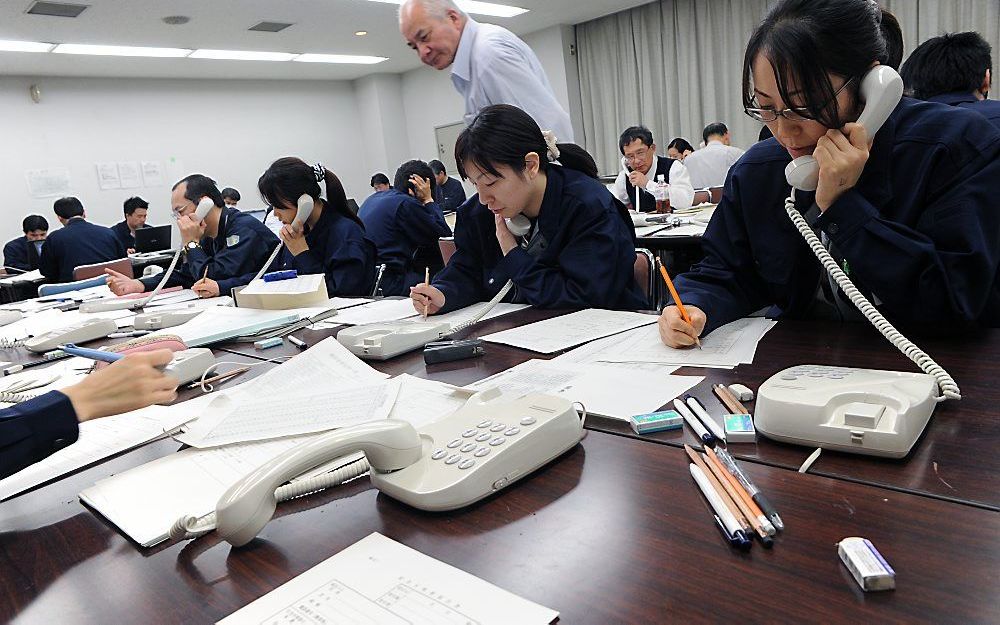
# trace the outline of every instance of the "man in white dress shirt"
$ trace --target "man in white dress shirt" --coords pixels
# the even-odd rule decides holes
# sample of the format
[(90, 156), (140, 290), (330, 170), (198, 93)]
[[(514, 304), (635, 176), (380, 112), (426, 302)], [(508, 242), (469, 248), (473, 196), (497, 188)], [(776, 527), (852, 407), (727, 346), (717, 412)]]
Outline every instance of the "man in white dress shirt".
[(556, 99), (542, 66), (533, 51), (513, 33), (499, 26), (474, 21), (450, 0), (404, 0), (399, 11), (400, 30), (409, 46), (417, 52), (423, 63), (438, 70), (451, 69), (451, 78), (456, 90), (465, 98), (465, 124), (470, 125), (481, 109), (494, 104), (510, 104), (525, 110), (542, 129), (554, 132), (559, 142), (573, 142), (573, 131), (569, 116)]
[(622, 168), (613, 186), (613, 194), (631, 210), (636, 210), (636, 196), (639, 203), (638, 212), (650, 212), (656, 210), (656, 201), (654, 195), (657, 183), (656, 176), (663, 176), (668, 186), (668, 196), (672, 210), (686, 209), (692, 206), (694, 193), (685, 165), (681, 161), (658, 156), (651, 131), (643, 126), (634, 126), (625, 130), (619, 139), (619, 148), (623, 155)]
[(684, 163), (689, 172), (692, 184), (695, 189), (701, 189), (723, 185), (730, 168), (735, 164), (744, 153), (744, 150), (730, 145), (730, 135), (727, 126), (719, 121), (706, 126), (703, 132), (705, 147), (697, 150), (685, 158)]

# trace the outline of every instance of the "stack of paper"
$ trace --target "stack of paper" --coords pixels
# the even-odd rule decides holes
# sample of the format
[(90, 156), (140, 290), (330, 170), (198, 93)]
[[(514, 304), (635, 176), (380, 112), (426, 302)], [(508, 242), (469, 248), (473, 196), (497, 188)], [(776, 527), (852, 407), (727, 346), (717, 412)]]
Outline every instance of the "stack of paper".
[(395, 321), (418, 315), (410, 299), (405, 299), (387, 299), (379, 300), (352, 307), (345, 311), (339, 311), (337, 317), (314, 325), (319, 328), (335, 327), (342, 325), (359, 325)]
[(588, 309), (488, 335), (480, 337), (487, 341), (509, 345), (545, 354), (553, 353), (574, 347), (590, 341), (626, 331), (635, 328), (656, 323), (657, 316), (631, 312), (596, 309)]
[(631, 363), (645, 363), (655, 365), (712, 367), (717, 368), (732, 368), (740, 364), (752, 362), (759, 342), (777, 322), (761, 318), (744, 318), (721, 327), (701, 339), (702, 349), (692, 348), (676, 349), (665, 346), (661, 340), (656, 326), (642, 327), (580, 348), (565, 355), (570, 361), (580, 362)]
[(556, 619), (559, 613), (519, 597), (449, 565), (424, 555), (377, 533), (373, 533), (362, 540), (283, 585), (221, 621), (220, 625), (255, 623), (364, 623), (389, 625), (450, 624), (506, 625), (512, 623), (527, 625), (545, 625)]
[(162, 406), (152, 406), (142, 410), (80, 423), (78, 440), (73, 444), (30, 466), (0, 481), (0, 500), (7, 499), (36, 486), (45, 483), (114, 455), (147, 443), (180, 426), (191, 417)]
[(559, 396), (583, 404), (588, 413), (626, 421), (630, 416), (650, 413), (665, 405), (702, 381), (703, 377), (666, 375), (620, 367), (616, 369), (591, 365), (578, 365), (555, 361), (531, 360), (465, 387), (470, 390), (480, 391), (496, 387), (506, 396), (513, 398), (536, 392)]
[(280, 327), (298, 321), (301, 317), (298, 310), (278, 311), (225, 307), (216, 307), (205, 311), (184, 324), (155, 333), (149, 336), (173, 335), (178, 336), (189, 347), (199, 347), (241, 336), (254, 334), (263, 330)]

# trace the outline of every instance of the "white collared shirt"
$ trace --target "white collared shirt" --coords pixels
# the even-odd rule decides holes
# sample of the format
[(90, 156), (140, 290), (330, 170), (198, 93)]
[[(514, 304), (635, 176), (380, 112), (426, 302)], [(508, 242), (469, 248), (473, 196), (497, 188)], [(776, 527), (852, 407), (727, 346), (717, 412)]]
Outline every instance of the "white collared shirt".
[[(671, 165), (668, 176), (668, 191), (671, 208), (675, 210), (689, 208), (693, 205), (694, 192), (687, 168), (678, 160), (674, 160)], [(622, 168), (614, 184), (613, 194), (626, 205), (635, 203), (634, 198), (629, 198), (626, 183), (629, 171), (624, 157), (622, 161)], [(645, 190), (654, 195), (656, 186), (655, 176), (651, 173), (656, 171), (659, 156), (654, 154), (651, 164), (646, 173), (648, 180)]]
[(527, 112), (543, 130), (552, 130), (561, 144), (574, 142), (572, 127), (569, 116), (557, 100), (539, 60), (529, 46), (508, 30), (495, 25), (476, 22), (470, 18), (465, 25), (451, 70), (451, 78), (456, 90), (465, 97), (465, 124), (470, 125), (481, 109), (494, 104), (508, 104), (516, 106)]
[(722, 186), (730, 169), (744, 153), (742, 149), (726, 145), (716, 139), (708, 143), (705, 147), (697, 150), (685, 158), (684, 163), (689, 172), (692, 184), (695, 189), (701, 189), (714, 186)]

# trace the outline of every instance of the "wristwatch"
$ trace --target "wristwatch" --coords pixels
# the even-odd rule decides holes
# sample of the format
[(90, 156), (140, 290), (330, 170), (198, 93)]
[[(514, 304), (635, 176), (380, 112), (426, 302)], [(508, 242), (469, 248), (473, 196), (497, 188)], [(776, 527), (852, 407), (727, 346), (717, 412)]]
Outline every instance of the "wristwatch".
[(200, 249), (201, 247), (199, 241), (191, 241), (183, 245), (185, 253), (189, 252), (195, 249)]

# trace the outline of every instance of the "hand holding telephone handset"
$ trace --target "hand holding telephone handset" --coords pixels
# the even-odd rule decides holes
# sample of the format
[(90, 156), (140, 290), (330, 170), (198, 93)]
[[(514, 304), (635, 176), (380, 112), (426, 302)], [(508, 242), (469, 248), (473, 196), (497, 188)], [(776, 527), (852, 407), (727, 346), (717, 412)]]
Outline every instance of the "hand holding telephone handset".
[[(181, 518), (171, 530), (172, 538), (196, 537), (216, 527), (221, 537), (237, 547), (252, 540), (273, 516), (277, 502), (332, 486), (363, 473), (370, 464), (372, 485), (389, 496), (422, 510), (445, 511), (465, 507), (502, 489), (573, 448), (584, 437), (583, 420), (568, 400), (538, 393), (515, 400), (496, 399), (500, 392), (495, 389), (472, 396), (460, 410), (418, 429), (398, 420), (376, 421), (329, 432), (284, 453), (257, 469), (228, 489), (216, 505), (216, 512), (202, 519)], [(359, 450), (368, 458), (341, 468), (332, 475), (282, 485), (305, 472)]]
[[(795, 190), (815, 191), (819, 178), (819, 168), (813, 156), (803, 156), (786, 166), (786, 177), (793, 188), (785, 203), (786, 212), (821, 264), (852, 302), (881, 333), (922, 370), (924, 374), (802, 365), (775, 374), (759, 388), (754, 420), (757, 430), (769, 437), (788, 442), (822, 446), (849, 452), (900, 457), (906, 455), (925, 427), (937, 402), (961, 398), (960, 390), (953, 378), (926, 354), (895, 329), (854, 285), (795, 207)], [(872, 139), (901, 99), (903, 87), (901, 77), (889, 66), (877, 65), (863, 78), (859, 92), (866, 106), (858, 120)]]
[[(312, 197), (307, 194), (303, 194), (297, 199), (296, 214), (291, 225), (294, 227), (302, 228), (314, 210), (315, 203)], [(283, 246), (281, 245), (275, 247), (274, 251), (251, 281), (252, 282), (258, 280), (264, 274), (274, 261)]]
[[(163, 277), (148, 297), (135, 300), (108, 299), (91, 302), (84, 302), (79, 309), (81, 313), (88, 313), (121, 310), (140, 310), (156, 297), (165, 286), (174, 271), (183, 251), (183, 247), (176, 252), (167, 270), (163, 272)], [(215, 206), (214, 201), (208, 197), (203, 197), (196, 206), (194, 217), (199, 223), (205, 220), (209, 213)]]

